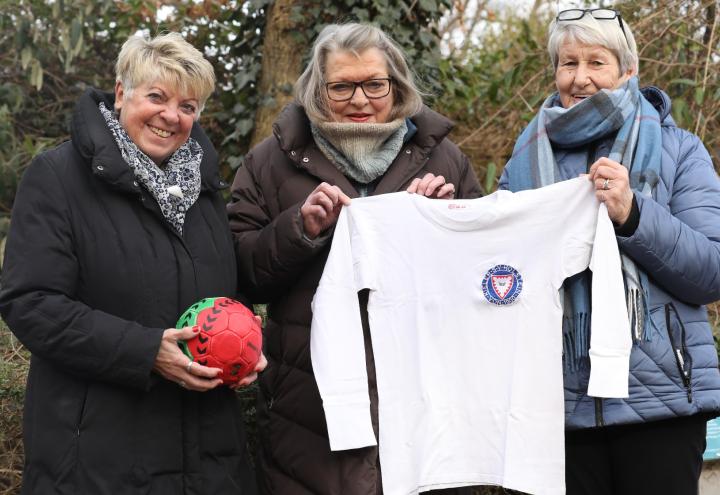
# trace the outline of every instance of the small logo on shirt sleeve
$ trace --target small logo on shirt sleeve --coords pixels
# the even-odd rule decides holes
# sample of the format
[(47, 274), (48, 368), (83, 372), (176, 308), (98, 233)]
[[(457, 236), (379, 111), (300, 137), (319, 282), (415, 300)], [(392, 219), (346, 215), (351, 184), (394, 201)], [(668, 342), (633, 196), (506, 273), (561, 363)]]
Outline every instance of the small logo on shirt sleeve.
[(510, 265), (496, 265), (487, 272), (484, 277), (482, 283), (482, 288), (485, 298), (491, 303), (498, 305), (508, 305), (513, 303), (521, 293), (523, 285), (523, 279), (519, 272)]

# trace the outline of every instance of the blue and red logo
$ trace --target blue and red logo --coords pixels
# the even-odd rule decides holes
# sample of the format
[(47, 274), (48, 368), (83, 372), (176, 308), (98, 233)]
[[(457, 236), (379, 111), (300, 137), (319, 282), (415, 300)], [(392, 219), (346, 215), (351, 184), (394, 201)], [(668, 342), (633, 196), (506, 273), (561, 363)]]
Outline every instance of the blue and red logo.
[(487, 272), (484, 277), (482, 283), (482, 288), (485, 298), (491, 303), (498, 305), (508, 305), (513, 303), (521, 293), (523, 285), (523, 280), (519, 272), (509, 265), (496, 265)]

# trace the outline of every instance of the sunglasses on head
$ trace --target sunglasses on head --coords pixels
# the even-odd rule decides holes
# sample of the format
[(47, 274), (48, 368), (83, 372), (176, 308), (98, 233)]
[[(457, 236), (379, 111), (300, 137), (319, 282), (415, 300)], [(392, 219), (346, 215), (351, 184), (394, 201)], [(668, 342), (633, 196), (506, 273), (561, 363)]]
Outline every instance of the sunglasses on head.
[(598, 20), (612, 20), (617, 19), (621, 30), (629, 48), (629, 42), (626, 35), (621, 15), (619, 12), (613, 9), (603, 8), (597, 8), (593, 9), (568, 9), (559, 12), (556, 18), (556, 22), (579, 20), (588, 14)]

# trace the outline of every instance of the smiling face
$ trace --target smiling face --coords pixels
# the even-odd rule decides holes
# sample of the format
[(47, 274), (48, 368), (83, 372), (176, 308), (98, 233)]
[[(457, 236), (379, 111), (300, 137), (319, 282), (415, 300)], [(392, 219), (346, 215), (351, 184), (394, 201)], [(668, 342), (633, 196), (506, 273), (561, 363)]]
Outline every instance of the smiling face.
[(188, 140), (195, 119), (198, 113), (199, 101), (190, 95), (182, 94), (167, 85), (157, 82), (145, 83), (134, 88), (128, 97), (121, 82), (116, 82), (115, 93), (115, 109), (120, 113), (119, 120), (133, 142), (158, 165), (159, 165)]
[(622, 75), (617, 57), (610, 50), (598, 45), (589, 46), (573, 42), (568, 42), (561, 45), (558, 54), (558, 64), (555, 76), (556, 87), (559, 93), (562, 106), (568, 108), (603, 89), (616, 89), (635, 73), (632, 68)]
[[(344, 51), (332, 52), (327, 56), (325, 74), (325, 81), (330, 82), (358, 82), (370, 79), (389, 77), (386, 59), (382, 52), (376, 48), (370, 48), (357, 55)], [(331, 113), (331, 121), (340, 122), (384, 123), (388, 122), (394, 100), (392, 86), (390, 92), (387, 96), (376, 99), (368, 99), (360, 87), (356, 88), (351, 100), (340, 102), (327, 99)]]

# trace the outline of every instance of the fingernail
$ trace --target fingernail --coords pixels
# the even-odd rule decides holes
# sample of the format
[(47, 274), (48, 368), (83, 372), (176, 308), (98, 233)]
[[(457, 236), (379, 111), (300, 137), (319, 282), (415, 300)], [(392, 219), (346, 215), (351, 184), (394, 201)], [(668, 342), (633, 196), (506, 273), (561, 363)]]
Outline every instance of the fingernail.
[(195, 333), (199, 332), (199, 328), (198, 326), (194, 326), (192, 329), (193, 332)]

